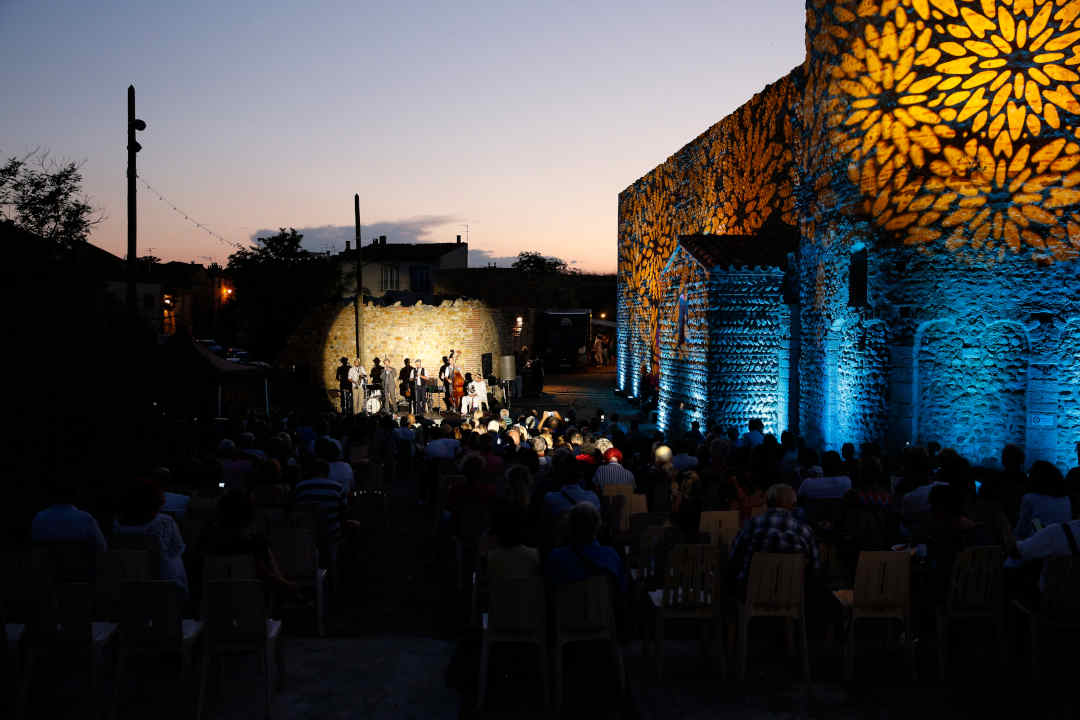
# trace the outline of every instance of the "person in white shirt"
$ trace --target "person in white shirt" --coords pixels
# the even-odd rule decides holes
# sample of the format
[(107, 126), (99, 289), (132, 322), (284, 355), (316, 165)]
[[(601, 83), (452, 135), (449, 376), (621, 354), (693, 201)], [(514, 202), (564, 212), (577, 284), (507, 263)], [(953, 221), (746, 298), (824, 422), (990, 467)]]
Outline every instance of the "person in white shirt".
[(365, 398), (364, 387), (367, 378), (367, 374), (361, 364), (360, 358), (355, 358), (348, 372), (348, 379), (352, 386), (353, 402), (353, 406), (354, 414), (363, 411)]
[(424, 416), (424, 408), (426, 400), (426, 382), (428, 378), (427, 373), (420, 358), (416, 358), (413, 362), (414, 377), (415, 381), (414, 396), (414, 412), (419, 417)]
[[(1067, 523), (1055, 523), (1040, 530), (1028, 538), (1010, 545), (1010, 555), (1024, 563), (1058, 557), (1080, 556), (1080, 520), (1073, 520)], [(1045, 589), (1045, 577), (1040, 577), (1039, 590)]]

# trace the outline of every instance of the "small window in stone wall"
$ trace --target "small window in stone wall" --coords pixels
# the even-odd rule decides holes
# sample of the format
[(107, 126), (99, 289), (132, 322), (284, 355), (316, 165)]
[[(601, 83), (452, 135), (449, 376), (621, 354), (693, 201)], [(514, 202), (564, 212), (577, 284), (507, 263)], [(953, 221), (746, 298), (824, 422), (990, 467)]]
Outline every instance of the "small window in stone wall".
[(865, 248), (861, 248), (852, 253), (849, 270), (849, 295), (848, 306), (853, 307), (863, 307), (868, 305), (867, 292), (867, 252)]

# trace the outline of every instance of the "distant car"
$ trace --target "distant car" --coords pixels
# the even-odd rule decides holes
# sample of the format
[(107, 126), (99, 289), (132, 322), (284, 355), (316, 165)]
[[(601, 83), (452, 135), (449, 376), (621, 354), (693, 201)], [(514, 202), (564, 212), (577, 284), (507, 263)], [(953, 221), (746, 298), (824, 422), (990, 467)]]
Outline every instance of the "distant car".
[(199, 339), (195, 341), (214, 354), (221, 355), (225, 352), (225, 348), (212, 339)]

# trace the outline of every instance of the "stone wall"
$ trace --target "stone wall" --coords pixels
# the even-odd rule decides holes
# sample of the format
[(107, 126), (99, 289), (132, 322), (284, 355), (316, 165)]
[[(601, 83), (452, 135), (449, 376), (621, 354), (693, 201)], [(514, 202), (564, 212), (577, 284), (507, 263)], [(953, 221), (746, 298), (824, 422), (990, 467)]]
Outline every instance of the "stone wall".
[[(365, 368), (370, 369), (374, 358), (387, 359), (395, 370), (402, 368), (404, 357), (421, 358), (430, 375), (436, 375), (443, 356), (453, 347), (464, 357), (463, 371), (480, 373), (482, 353), (492, 353), (493, 367), (497, 373), (499, 356), (513, 353), (511, 330), (515, 319), (476, 300), (449, 300), (437, 305), (417, 304), (403, 307), (400, 303), (387, 306), (369, 305), (363, 309), (362, 361)], [(327, 321), (321, 348), (303, 348), (317, 366), (318, 375), (328, 389), (336, 389), (335, 371), (341, 357), (353, 358), (355, 353), (354, 309), (349, 305), (343, 307)], [(306, 340), (299, 339), (294, 343), (312, 343), (318, 333), (307, 333)], [(292, 348), (294, 354), (302, 351), (297, 348)]]
[[(641, 364), (661, 360), (672, 298), (661, 276), (680, 234), (759, 234), (769, 216), (799, 228), (799, 367), (785, 370), (797, 376), (799, 431), (815, 447), (874, 440), (896, 449), (906, 442), (939, 441), (976, 461), (999, 454), (1006, 441), (1026, 446), (1029, 460), (1046, 457), (1064, 466), (1075, 462), (1074, 444), (1080, 437), (1080, 76), (1074, 67), (1080, 54), (1080, 16), (1070, 0), (988, 3), (972, 0), (807, 0), (806, 61), (623, 191), (619, 198), (619, 384), (634, 394)], [(867, 302), (850, 303), (851, 257), (858, 251), (867, 252)], [(714, 390), (671, 384), (670, 401)]]
[(712, 357), (710, 352), (709, 313), (710, 304), (708, 274), (686, 250), (680, 247), (675, 252), (664, 273), (665, 290), (663, 312), (660, 317), (660, 382), (658, 404), (658, 424), (661, 430), (679, 432), (689, 428), (691, 421), (696, 420), (704, 425), (709, 412), (709, 399), (706, 391)]

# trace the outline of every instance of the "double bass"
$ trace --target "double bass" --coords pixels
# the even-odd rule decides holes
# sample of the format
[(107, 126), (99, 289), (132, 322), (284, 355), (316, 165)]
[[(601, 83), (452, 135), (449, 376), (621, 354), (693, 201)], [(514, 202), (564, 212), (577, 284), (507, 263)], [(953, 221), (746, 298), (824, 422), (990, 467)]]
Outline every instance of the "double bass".
[(452, 395), (454, 407), (460, 409), (461, 404), (461, 400), (464, 395), (464, 377), (459, 370), (455, 368), (453, 373), (452, 390)]

